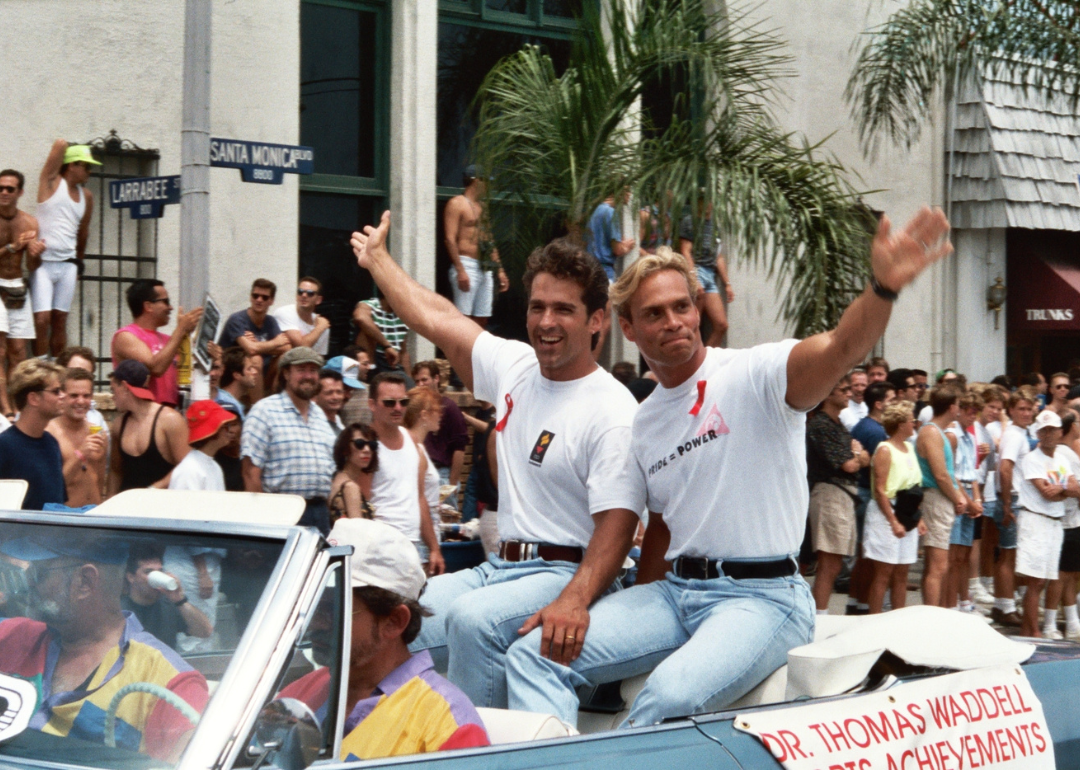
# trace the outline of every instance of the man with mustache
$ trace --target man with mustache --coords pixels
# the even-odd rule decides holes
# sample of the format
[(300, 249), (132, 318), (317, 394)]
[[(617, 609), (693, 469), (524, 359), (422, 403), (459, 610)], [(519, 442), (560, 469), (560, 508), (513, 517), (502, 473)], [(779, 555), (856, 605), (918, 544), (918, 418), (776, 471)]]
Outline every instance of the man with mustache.
[[(0, 671), (35, 683), (40, 697), (29, 728), (101, 744), (105, 713), (117, 692), (130, 683), (148, 681), (169, 690), (201, 713), (209, 698), (205, 677), (144, 628), (134, 614), (122, 610), (121, 599), (128, 543), (82, 529), (75, 531), (18, 538), (4, 543), (0, 550), (7, 557), (29, 563), (30, 617), (13, 617), (0, 621)], [(116, 746), (171, 763), (177, 761), (195, 727), (174, 708), (154, 695), (123, 698), (117, 711)]]
[(327, 498), (335, 469), (333, 447), (336, 437), (323, 411), (312, 400), (319, 390), (319, 371), (325, 363), (323, 357), (308, 347), (296, 347), (283, 354), (279, 361), (279, 372), (284, 385), (282, 392), (266, 397), (252, 406), (244, 423), (241, 441), (242, 469), (246, 491), (293, 494), (303, 497), (306, 502), (305, 511), (297, 524), (315, 526), (324, 534), (329, 533), (329, 514)]
[(633, 425), (631, 484), (637, 493), (630, 509), (650, 511), (636, 586), (602, 599), (592, 609), (592, 623), (584, 646), (569, 664), (547, 656), (537, 632), (511, 648), (506, 660), (510, 707), (555, 715), (574, 724), (579, 704), (575, 688), (652, 672), (632, 706), (626, 725), (656, 724), (666, 718), (719, 709), (736, 701), (786, 662), (789, 649), (812, 641), (815, 619), (810, 588), (798, 573), (797, 556), (804, 535), (809, 499), (806, 475), (805, 413), (827, 398), (841, 377), (863, 359), (886, 328), (896, 294), (927, 266), (951, 252), (945, 215), (925, 208), (900, 233), (893, 233), (884, 216), (871, 246), (871, 285), (847, 308), (836, 329), (807, 338), (766, 344), (743, 350), (706, 348), (700, 336), (696, 278), (684, 260), (669, 254), (646, 255), (625, 271), (612, 288), (612, 303), (625, 336), (636, 344), (660, 383), (639, 409)]
[(352, 242), (360, 266), (367, 269), (408, 326), (440, 347), (476, 398), (496, 404), (500, 552), (478, 567), (432, 578), (423, 602), (435, 615), (410, 648), (430, 651), (437, 667), (447, 666), (448, 677), (479, 706), (506, 706), (505, 653), (523, 634), (541, 626), (548, 654), (567, 661), (584, 638), (589, 625), (589, 605), (613, 587), (633, 539), (641, 511), (628, 494), (627, 463), (631, 421), (637, 405), (627, 389), (592, 360), (592, 344), (601, 331), (609, 281), (601, 265), (582, 248), (562, 238), (534, 251), (528, 260), (524, 280), (528, 295), (526, 324), (531, 345), (496, 337), (459, 312), (448, 300), (417, 284), (394, 262), (384, 246), (391, 222), (387, 211), (379, 225), (353, 235)]

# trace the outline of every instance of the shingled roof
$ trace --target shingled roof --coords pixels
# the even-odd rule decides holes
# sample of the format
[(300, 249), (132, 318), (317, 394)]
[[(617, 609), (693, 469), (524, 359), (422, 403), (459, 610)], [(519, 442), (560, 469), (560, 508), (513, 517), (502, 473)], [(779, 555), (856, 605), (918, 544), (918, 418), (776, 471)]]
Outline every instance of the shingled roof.
[(957, 103), (954, 140), (951, 220), (954, 227), (963, 229), (1020, 228), (1080, 231), (1080, 118), (1065, 96), (1048, 97), (1036, 91), (989, 75), (974, 79), (961, 89)]

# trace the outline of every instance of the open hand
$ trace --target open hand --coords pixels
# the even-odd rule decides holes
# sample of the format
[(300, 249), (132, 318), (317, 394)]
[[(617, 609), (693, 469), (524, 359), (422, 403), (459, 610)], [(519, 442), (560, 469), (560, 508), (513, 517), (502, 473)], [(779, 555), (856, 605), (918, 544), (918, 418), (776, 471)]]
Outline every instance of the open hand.
[(574, 600), (560, 597), (531, 616), (517, 632), (523, 637), (542, 624), (543, 628), (540, 650), (542, 656), (562, 665), (568, 665), (580, 655), (590, 620), (587, 607)]
[(892, 232), (890, 218), (882, 216), (871, 247), (871, 265), (874, 277), (883, 288), (897, 292), (914, 280), (925, 268), (952, 252), (953, 248), (948, 236), (949, 224), (941, 209), (924, 207), (900, 231)]

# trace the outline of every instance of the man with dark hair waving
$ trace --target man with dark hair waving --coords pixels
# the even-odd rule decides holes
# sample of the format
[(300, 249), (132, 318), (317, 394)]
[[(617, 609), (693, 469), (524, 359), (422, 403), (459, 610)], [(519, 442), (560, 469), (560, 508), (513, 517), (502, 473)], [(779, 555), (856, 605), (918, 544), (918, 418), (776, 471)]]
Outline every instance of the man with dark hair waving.
[(705, 348), (700, 336), (696, 278), (680, 256), (643, 256), (624, 272), (611, 291), (623, 333), (636, 344), (660, 383), (634, 418), (631, 479), (637, 495), (627, 508), (650, 511), (636, 586), (598, 601), (584, 647), (569, 664), (545, 655), (543, 640), (535, 633), (510, 649), (506, 660), (510, 707), (555, 715), (573, 724), (578, 713), (576, 687), (652, 672), (630, 710), (627, 724), (654, 724), (666, 718), (722, 708), (741, 697), (786, 662), (788, 650), (812, 641), (815, 620), (810, 588), (799, 575), (795, 558), (804, 534), (809, 498), (806, 476), (805, 413), (829, 396), (837, 381), (868, 353), (886, 327), (896, 294), (930, 264), (951, 252), (945, 215), (925, 209), (897, 234), (884, 216), (872, 244), (870, 285), (846, 310), (836, 329), (802, 340), (771, 343), (744, 350)]
[(626, 388), (594, 363), (591, 353), (592, 339), (600, 332), (607, 295), (608, 279), (601, 266), (582, 249), (562, 239), (553, 242), (530, 255), (524, 279), (528, 294), (527, 327), (531, 346), (495, 337), (457, 310), (448, 300), (417, 284), (394, 262), (384, 246), (391, 220), (385, 212), (379, 225), (353, 235), (352, 242), (360, 266), (368, 269), (405, 324), (440, 347), (476, 398), (496, 403), (500, 549), (498, 556), (477, 568), (433, 578), (424, 599), (436, 617), (425, 625), (412, 649), (429, 649), (438, 666), (448, 661), (448, 676), (479, 706), (506, 706), (505, 654), (520, 634), (542, 627), (545, 653), (567, 663), (580, 648), (589, 625), (589, 606), (613, 585), (630, 548), (642, 508), (632, 503), (627, 462), (635, 401)]

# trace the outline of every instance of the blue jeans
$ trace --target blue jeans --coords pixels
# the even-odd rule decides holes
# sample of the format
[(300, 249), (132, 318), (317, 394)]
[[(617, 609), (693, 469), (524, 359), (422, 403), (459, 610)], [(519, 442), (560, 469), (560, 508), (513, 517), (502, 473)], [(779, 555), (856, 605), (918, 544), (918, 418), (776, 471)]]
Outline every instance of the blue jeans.
[(993, 518), (998, 530), (998, 548), (1008, 550), (1017, 548), (1017, 531), (1015, 515), (1019, 507), (1017, 494), (1013, 493), (1011, 497), (1011, 509), (1014, 515), (1014, 521), (1008, 526), (1004, 526), (1004, 510), (1002, 496), (998, 498), (994, 507)]
[(725, 577), (708, 580), (684, 580), (669, 572), (666, 579), (633, 587), (601, 599), (590, 609), (591, 619), (581, 656), (567, 667), (540, 656), (541, 629), (537, 629), (511, 647), (506, 659), (509, 706), (514, 709), (553, 714), (571, 724), (576, 724), (578, 707), (577, 687), (615, 681), (652, 671), (622, 727), (655, 724), (666, 718), (720, 709), (741, 697), (786, 663), (789, 649), (812, 642), (816, 610), (809, 586), (799, 575), (782, 578), (737, 580)]
[(489, 555), (489, 561), (474, 568), (442, 575), (430, 580), (420, 600), (421, 605), (433, 612), (435, 616), (424, 619), (419, 637), (410, 645), (411, 652), (429, 649), (437, 670), (446, 672), (449, 679), (465, 693), (475, 706), (506, 708), (506, 650), (520, 638), (516, 632), (528, 618), (554, 600), (576, 573), (577, 564), (537, 559), (520, 562), (509, 562)]
[(715, 267), (709, 267), (701, 265), (696, 265), (695, 270), (699, 283), (705, 293), (719, 293), (719, 288), (717, 278), (717, 272)]
[(298, 522), (298, 526), (313, 526), (317, 528), (325, 538), (330, 532), (328, 504), (324, 498), (306, 501), (304, 512)]

